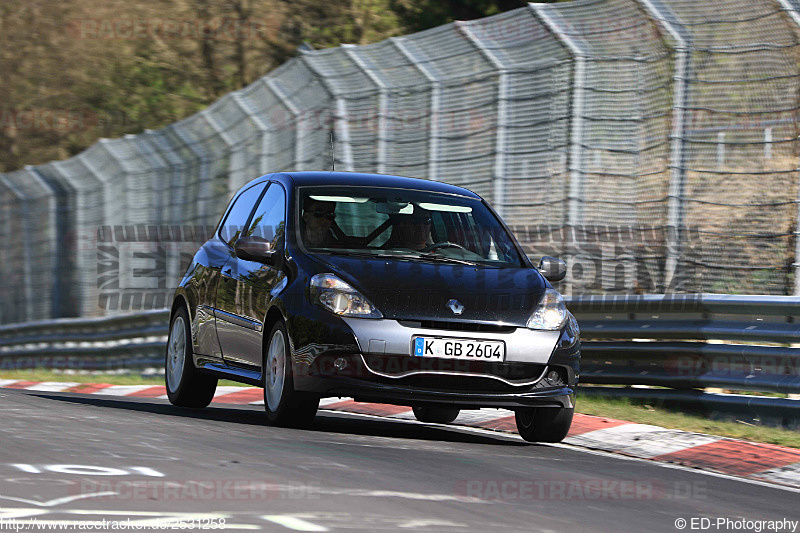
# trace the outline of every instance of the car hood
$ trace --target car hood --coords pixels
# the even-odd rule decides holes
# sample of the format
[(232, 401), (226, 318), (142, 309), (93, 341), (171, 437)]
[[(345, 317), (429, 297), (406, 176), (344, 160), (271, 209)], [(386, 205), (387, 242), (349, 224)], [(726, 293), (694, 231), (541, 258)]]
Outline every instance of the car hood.
[[(357, 289), (382, 312), (385, 318), (408, 320), (465, 321), (501, 324), (524, 327), (547, 287), (546, 282), (535, 268), (490, 268), (416, 260), (378, 259), (338, 256), (318, 256), (314, 258), (327, 269)], [(455, 314), (447, 304), (456, 299), (463, 307), (461, 314)]]

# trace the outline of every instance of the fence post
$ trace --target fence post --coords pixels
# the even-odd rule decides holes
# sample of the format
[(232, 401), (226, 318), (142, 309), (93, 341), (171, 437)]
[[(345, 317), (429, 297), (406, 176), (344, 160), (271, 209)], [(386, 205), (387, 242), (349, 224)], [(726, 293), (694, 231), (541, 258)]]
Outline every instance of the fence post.
[(417, 61), (406, 46), (402, 38), (392, 36), (389, 40), (408, 61), (422, 74), (427, 78), (431, 85), (430, 119), (428, 165), (428, 179), (437, 180), (438, 168), (439, 146), (439, 120), (441, 116), (440, 104), (441, 98), (441, 84), (431, 69), (426, 65)]
[[(21, 252), (22, 258), (22, 267), (19, 273), (22, 279), (22, 293), (24, 296), (24, 309), (20, 310), (16, 310), (17, 316), (22, 322), (31, 320), (31, 305), (34, 298), (31, 283), (31, 256), (30, 243), (27, 239), (23, 239)], [(0, 174), (0, 183), (16, 197), (17, 201), (21, 204), (22, 220), (22, 229), (23, 235), (27, 236), (31, 234), (29, 217), (27, 215), (28, 208), (25, 196), (5, 175)]]
[(275, 96), (279, 101), (283, 103), (292, 115), (295, 129), (294, 156), (294, 165), (296, 170), (300, 170), (301, 158), (300, 159), (301, 138), (300, 111), (272, 78), (268, 78), (264, 80), (266, 86)]
[(677, 268), (682, 244), (682, 233), (685, 222), (684, 198), (686, 181), (685, 158), (685, 138), (686, 116), (689, 95), (688, 91), (690, 60), (690, 38), (675, 17), (661, 4), (660, 0), (638, 0), (654, 20), (665, 28), (676, 42), (676, 59), (673, 79), (675, 84), (672, 107), (673, 111), (673, 127), (671, 136), (670, 159), (670, 176), (668, 193), (667, 244), (664, 277), (664, 292), (668, 291), (672, 285)]
[(63, 253), (64, 233), (58, 211), (58, 201), (56, 189), (37, 171), (35, 167), (29, 165), (24, 168), (29, 174), (33, 178), (52, 195), (54, 212), (53, 213), (54, 230), (49, 244), (52, 251), (52, 271), (51, 288), (50, 317), (53, 318), (60, 316), (60, 306), (61, 284), (60, 270), (62, 258), (59, 256)]
[(508, 131), (508, 109), (509, 75), (505, 66), (495, 53), (486, 47), (479, 37), (475, 35), (469, 23), (458, 21), (456, 25), (473, 45), (478, 52), (498, 71), (498, 87), (497, 91), (498, 109), (497, 115), (495, 159), (493, 171), (493, 193), (492, 204), (500, 216), (505, 215), (505, 180), (507, 172), (506, 163), (506, 150)]
[(582, 223), (583, 215), (584, 176), (583, 161), (583, 143), (586, 64), (586, 54), (576, 40), (565, 32), (546, 10), (546, 5), (532, 3), (528, 5), (539, 19), (570, 52), (573, 57), (571, 119), (569, 167), (570, 177), (567, 222), (568, 227), (574, 228)]
[[(234, 190), (238, 190), (238, 188), (234, 189), (231, 180), (233, 175), (231, 171), (232, 157), (232, 147), (236, 144), (231, 138), (229, 133), (222, 128), (207, 107), (200, 114), (214, 131), (217, 134), (223, 139), (227, 156), (229, 159), (226, 179), (229, 191)], [(209, 176), (209, 189), (213, 189), (213, 184), (214, 176)], [(209, 195), (211, 194), (209, 190)]]
[(356, 45), (350, 44), (342, 44), (341, 46), (345, 53), (355, 64), (370, 80), (378, 88), (379, 94), (378, 119), (377, 144), (377, 173), (382, 174), (386, 173), (387, 143), (388, 105), (388, 90), (386, 85), (380, 77), (375, 74), (372, 70), (368, 69), (363, 60), (359, 57), (355, 51)]
[(345, 165), (345, 170), (351, 172), (355, 171), (349, 132), (348, 114), (344, 99), (334, 89), (323, 74), (314, 66), (313, 62), (307, 58), (312, 52), (304, 51), (299, 57), (310, 71), (314, 74), (330, 96), (336, 103), (336, 111), (334, 127), (338, 139), (341, 143), (343, 148), (344, 154), (343, 160)]
[[(796, 215), (794, 228), (795, 246), (795, 259), (792, 265), (794, 272), (794, 281), (793, 294), (800, 297), (800, 163), (798, 163), (798, 171), (795, 184), (798, 189), (797, 198), (798, 208)], [(779, 4), (788, 15), (797, 27), (800, 28), (800, 14), (796, 3), (789, 0), (778, 0)], [(770, 158), (771, 156), (771, 145), (765, 145), (765, 158), (767, 158), (766, 153), (766, 146), (770, 146)], [(772, 141), (770, 130), (770, 142)], [(796, 158), (799, 155), (795, 154)], [(800, 136), (798, 140), (800, 143)]]
[[(270, 128), (264, 118), (253, 110), (248, 97), (237, 91), (232, 93), (232, 98), (235, 103), (253, 122), (259, 130), (261, 137), (259, 161), (259, 173), (263, 174), (269, 171), (269, 162), (267, 156), (267, 141), (269, 137)], [(243, 183), (235, 184), (237, 188), (231, 191), (231, 195), (234, 194)]]

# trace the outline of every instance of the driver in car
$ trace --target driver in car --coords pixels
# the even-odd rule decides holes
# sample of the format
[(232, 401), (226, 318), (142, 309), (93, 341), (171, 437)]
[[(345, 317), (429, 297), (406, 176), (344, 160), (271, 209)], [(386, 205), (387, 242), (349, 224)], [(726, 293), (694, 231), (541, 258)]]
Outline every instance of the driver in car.
[(304, 245), (314, 247), (332, 247), (339, 246), (339, 242), (335, 237), (331, 229), (336, 217), (335, 209), (336, 203), (316, 200), (309, 197), (305, 199), (304, 203), (302, 216), (304, 228), (303, 235)]

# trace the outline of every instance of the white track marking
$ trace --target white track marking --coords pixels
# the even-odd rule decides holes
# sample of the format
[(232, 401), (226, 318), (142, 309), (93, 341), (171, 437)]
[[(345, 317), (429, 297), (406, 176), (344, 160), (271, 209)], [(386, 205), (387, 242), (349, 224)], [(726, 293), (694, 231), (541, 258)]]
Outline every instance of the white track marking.
[(411, 520), (397, 524), (399, 528), (414, 529), (419, 528), (423, 528), (430, 531), (440, 527), (460, 527), (464, 528), (468, 527), (467, 524), (458, 523), (446, 520), (428, 519), (418, 519), (414, 520)]
[(61, 392), (69, 388), (75, 387), (81, 383), (75, 382), (42, 382), (30, 386), (23, 390), (46, 392)]
[(769, 470), (752, 475), (754, 478), (767, 480), (779, 483), (783, 483), (800, 488), (800, 461), (786, 466)]
[(148, 476), (155, 477), (165, 477), (165, 474), (154, 469), (149, 467), (129, 467), (133, 472)]
[[(792, 487), (749, 478), (738, 477), (733, 475), (698, 469), (677, 464), (662, 462), (636, 457), (627, 456), (601, 450), (589, 449), (566, 443), (548, 443), (537, 445), (566, 449), (579, 453), (583, 453), (600, 456), (610, 459), (639, 462), (662, 468), (674, 469), (695, 474), (719, 478), (800, 494), (800, 487)], [(507, 432), (500, 432), (486, 429), (467, 426), (452, 426), (454, 430), (458, 430), (479, 435), (513, 439), (518, 441), (525, 442), (519, 435)], [(357, 413), (337, 412), (343, 415), (365, 418), (384, 419), (386, 417)]]
[(12, 464), (10, 465), (24, 472), (31, 473), (40, 474), (43, 472), (35, 466), (28, 464)]
[(22, 518), (27, 518), (44, 514), (46, 514), (50, 511), (43, 509), (8, 509), (4, 511), (0, 510), (0, 520), (9, 521), (13, 519)]
[(641, 424), (626, 424), (618, 426), (588, 432), (565, 439), (564, 443), (585, 447), (617, 452), (644, 458), (651, 458), (692, 448), (701, 445), (719, 441), (722, 438), (712, 436), (676, 430), (670, 430), (656, 426)]
[(0, 499), (19, 502), (40, 507), (51, 507), (78, 500), (90, 498), (95, 498), (99, 497), (116, 495), (117, 493), (113, 491), (107, 491), (105, 492), (92, 493), (69, 496), (43, 502), (15, 497), (0, 495)]
[(217, 386), (214, 397), (214, 401), (221, 397), (229, 394), (239, 392), (250, 388), (252, 387), (229, 386)]
[(352, 398), (341, 398), (335, 397), (333, 398), (327, 398), (321, 399), (319, 404), (321, 409), (328, 405), (339, 403), (346, 401), (352, 400)]
[(326, 527), (309, 522), (291, 515), (263, 515), (263, 519), (290, 529), (297, 531), (319, 532), (328, 531)]
[(19, 380), (0, 379), (0, 388), (9, 386), (10, 385), (18, 382)]
[(116, 396), (127, 396), (152, 387), (154, 385), (135, 385), (131, 386), (119, 385), (115, 385), (110, 387), (99, 390), (92, 394)]

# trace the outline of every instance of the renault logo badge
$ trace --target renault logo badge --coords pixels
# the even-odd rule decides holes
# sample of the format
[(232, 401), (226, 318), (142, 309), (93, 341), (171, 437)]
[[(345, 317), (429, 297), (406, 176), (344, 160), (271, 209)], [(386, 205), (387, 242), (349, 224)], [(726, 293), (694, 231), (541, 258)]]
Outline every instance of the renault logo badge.
[(465, 307), (459, 301), (455, 299), (448, 300), (447, 307), (456, 315), (461, 315)]

